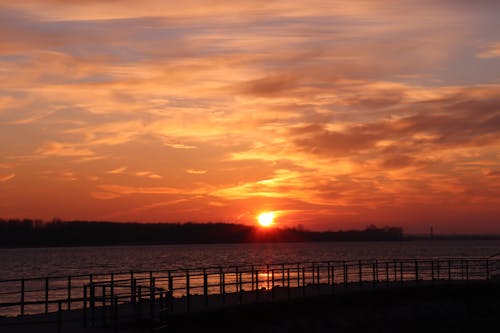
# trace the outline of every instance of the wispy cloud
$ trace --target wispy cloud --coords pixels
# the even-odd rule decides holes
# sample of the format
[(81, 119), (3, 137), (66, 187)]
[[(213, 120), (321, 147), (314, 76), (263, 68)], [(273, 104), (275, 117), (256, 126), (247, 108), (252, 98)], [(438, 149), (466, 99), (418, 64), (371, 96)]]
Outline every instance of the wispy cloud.
[(139, 171), (141, 172), (136, 172), (135, 175), (141, 177), (145, 177), (153, 179), (159, 179), (163, 178), (163, 177), (151, 171)]
[(128, 168), (125, 166), (121, 166), (123, 167), (120, 167), (107, 171), (108, 174), (123, 174)]
[(190, 169), (185, 169), (186, 173), (191, 174), (199, 175), (206, 174), (207, 172), (206, 170)]
[(17, 176), (13, 173), (6, 175), (0, 175), (0, 182), (6, 182), (16, 177)]
[(124, 195), (139, 194), (203, 194), (207, 190), (199, 189), (188, 189), (169, 187), (138, 187), (118, 185), (108, 184), (100, 185), (99, 184), (98, 188), (106, 192)]
[(45, 156), (75, 157), (82, 157), (91, 156), (95, 153), (89, 149), (82, 147), (78, 144), (72, 144), (56, 142), (47, 142), (40, 146), (35, 153)]
[(170, 147), (170, 148), (181, 149), (194, 149), (198, 148), (196, 146), (188, 145), (180, 143), (177, 143), (165, 142), (164, 145)]
[(489, 44), (485, 50), (478, 54), (478, 57), (481, 58), (485, 59), (494, 58), (500, 57), (500, 42), (496, 42)]

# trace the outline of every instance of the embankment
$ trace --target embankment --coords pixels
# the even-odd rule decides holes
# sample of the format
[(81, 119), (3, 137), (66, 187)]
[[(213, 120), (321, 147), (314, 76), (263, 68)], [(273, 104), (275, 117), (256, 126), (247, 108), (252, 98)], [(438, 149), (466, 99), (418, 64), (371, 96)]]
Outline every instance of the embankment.
[(249, 304), (194, 314), (178, 315), (169, 317), (168, 332), (316, 332), (347, 332), (351, 333), (362, 332), (403, 332), (407, 333), (418, 332), (491, 332), (499, 330), (498, 316), (500, 312), (500, 284), (491, 282), (465, 285), (449, 285), (410, 287), (376, 290), (292, 300), (272, 303)]

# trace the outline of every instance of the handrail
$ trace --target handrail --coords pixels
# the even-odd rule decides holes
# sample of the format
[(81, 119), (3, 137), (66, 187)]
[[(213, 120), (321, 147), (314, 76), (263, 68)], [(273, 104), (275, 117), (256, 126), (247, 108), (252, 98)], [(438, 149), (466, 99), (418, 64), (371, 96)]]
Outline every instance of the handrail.
[[(164, 270), (145, 270), (82, 275), (0, 280), (0, 289), (7, 289), (0, 292), (0, 316), (20, 316), (37, 313), (48, 313), (56, 310), (52, 305), (60, 300), (67, 310), (83, 308), (83, 300), (82, 293), (85, 286), (107, 286), (111, 288), (130, 288), (132, 281), (143, 284), (148, 288), (154, 279), (156, 285), (168, 291), (172, 297), (189, 297), (193, 291), (201, 291), (205, 296), (217, 294), (221, 295), (232, 292), (240, 292), (244, 289), (254, 290), (260, 287), (270, 290), (279, 285), (283, 287), (292, 287), (291, 281), (295, 282), (295, 287), (307, 284), (338, 284), (361, 283), (368, 280), (374, 283), (379, 281), (396, 282), (427, 280), (432, 281), (443, 279), (452, 280), (489, 279), (493, 270), (493, 263), (500, 261), (485, 257), (440, 257), (436, 258), (417, 258), (342, 260), (259, 264), (253, 265), (210, 266), (205, 267)], [(32, 305), (44, 305), (38, 309)]]

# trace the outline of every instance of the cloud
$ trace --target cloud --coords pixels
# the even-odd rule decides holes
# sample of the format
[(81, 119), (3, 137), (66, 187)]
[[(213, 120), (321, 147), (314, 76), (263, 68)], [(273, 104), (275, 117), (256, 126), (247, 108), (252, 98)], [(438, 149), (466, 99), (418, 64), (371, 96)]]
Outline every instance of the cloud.
[(45, 156), (75, 157), (82, 157), (93, 156), (95, 153), (89, 149), (82, 147), (78, 144), (74, 144), (55, 142), (47, 142), (40, 146), (35, 153)]
[(189, 169), (185, 169), (186, 173), (191, 174), (198, 175), (205, 174), (208, 172), (205, 170)]
[(101, 200), (108, 200), (115, 199), (121, 197), (121, 195), (119, 194), (109, 192), (105, 192), (93, 191), (94, 192), (90, 192), (90, 196), (96, 199)]
[(490, 43), (485, 50), (478, 54), (477, 56), (482, 59), (487, 59), (500, 57), (500, 42), (493, 42), (495, 43)]
[(16, 177), (16, 174), (12, 173), (11, 174), (5, 175), (0, 175), (0, 182), (6, 182)]
[(163, 177), (151, 171), (139, 171), (141, 172), (136, 172), (135, 175), (141, 177), (145, 177), (153, 179), (162, 179)]
[(127, 169), (127, 167), (125, 166), (121, 166), (123, 167), (120, 167), (107, 171), (108, 174), (123, 174)]
[(290, 135), (294, 140), (295, 145), (302, 150), (315, 154), (332, 154), (336, 156), (343, 156), (373, 151), (390, 151), (386, 143), (393, 147), (399, 146), (399, 149), (414, 151), (432, 149), (448, 149), (454, 147), (472, 146), (479, 147), (498, 144), (500, 139), (497, 129), (500, 124), (500, 115), (496, 106), (500, 101), (497, 96), (491, 93), (500, 93), (500, 88), (496, 86), (480, 88), (476, 91), (471, 93), (464, 89), (458, 92), (446, 93), (440, 99), (414, 103), (407, 103), (402, 107), (408, 110), (416, 110), (412, 114), (399, 116), (392, 119), (378, 119), (362, 124), (355, 124), (347, 126), (339, 130), (329, 130), (324, 124), (310, 124), (290, 130)]
[[(495, 64), (498, 42), (493, 42), (477, 53), (477, 41), (495, 41), (497, 2), (423, 1), (318, 1), (217, 1), (189, 0), (180, 4), (151, 0), (139, 3), (127, 0), (117, 7), (115, 1), (28, 1), (4, 3), (0, 7), (0, 141), (10, 143), (0, 147), (0, 165), (15, 163), (16, 176), (28, 180), (18, 192), (39, 191), (50, 206), (61, 207), (56, 194), (68, 188), (67, 179), (78, 176), (81, 191), (72, 192), (81, 199), (67, 205), (68, 216), (77, 216), (84, 207), (92, 207), (85, 215), (126, 217), (126, 213), (143, 220), (158, 220), (165, 216), (164, 206), (176, 203), (175, 217), (180, 219), (225, 220), (265, 207), (289, 212), (286, 219), (335, 227), (342, 216), (345, 225), (375, 220), (400, 221), (395, 211), (426, 211), (417, 207), (439, 203), (440, 207), (468, 207), (473, 211), (491, 211), (498, 199), (498, 187), (492, 182), (499, 167), (500, 128), (498, 70)], [(5, 198), (0, 192), (0, 199), (21, 207), (25, 198)], [(48, 214), (48, 209), (32, 205), (33, 213)], [(54, 170), (50, 185), (43, 170)], [(61, 165), (59, 157), (68, 157), (70, 165)], [(60, 178), (69, 168), (75, 174)]]
[(487, 176), (492, 177), (500, 177), (500, 170), (495, 170), (493, 171), (489, 171), (487, 174)]
[(7, 169), (11, 169), (15, 167), (15, 165), (14, 164), (6, 163), (0, 163), (0, 168)]
[(206, 192), (202, 189), (186, 189), (170, 187), (138, 187), (117, 185), (107, 184), (102, 185), (98, 185), (98, 188), (106, 192), (113, 193), (121, 195), (144, 194), (202, 194)]
[(197, 148), (196, 146), (181, 144), (183, 143), (169, 143), (165, 142), (164, 145), (170, 147), (170, 148), (179, 149), (195, 149)]

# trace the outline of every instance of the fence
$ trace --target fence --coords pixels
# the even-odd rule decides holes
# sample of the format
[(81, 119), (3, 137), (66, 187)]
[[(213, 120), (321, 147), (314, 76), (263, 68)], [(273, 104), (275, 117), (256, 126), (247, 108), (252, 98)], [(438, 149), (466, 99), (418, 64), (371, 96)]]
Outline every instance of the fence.
[(46, 313), (57, 311), (59, 304), (66, 310), (83, 308), (85, 285), (109, 284), (136, 281), (139, 290), (152, 287), (149, 285), (153, 282), (155, 287), (170, 291), (172, 297), (181, 297), (196, 294), (206, 295), (236, 293), (245, 290), (253, 290), (263, 288), (269, 290), (276, 286), (285, 287), (300, 287), (310, 284), (314, 285), (325, 284), (332, 285), (357, 283), (365, 281), (378, 282), (384, 281), (389, 282), (448, 280), (489, 279), (496, 269), (498, 261), (487, 258), (448, 258), (440, 259), (332, 261), (305, 263), (290, 263), (225, 267), (212, 267), (196, 269), (152, 271), (138, 271), (83, 275), (4, 280), (0, 281), (0, 316), (21, 316), (29, 314)]
[(438, 259), (413, 259), (338, 261), (328, 261), (304, 263), (288, 263), (223, 267), (209, 267), (196, 269), (118, 272), (113, 273), (6, 280), (0, 281), (0, 316), (24, 316), (34, 314), (45, 314), (76, 310), (83, 311), (84, 323), (95, 321), (95, 308), (100, 308), (103, 314), (100, 319), (105, 321), (118, 313), (131, 312), (136, 316), (142, 315), (144, 304), (149, 304), (149, 310), (144, 314), (151, 319), (162, 316), (163, 311), (171, 313), (197, 311), (214, 306), (306, 296), (324, 291), (333, 292), (337, 287), (350, 288), (356, 287), (406, 285), (410, 283), (488, 280), (495, 275), (500, 261), (489, 258), (440, 258)]

